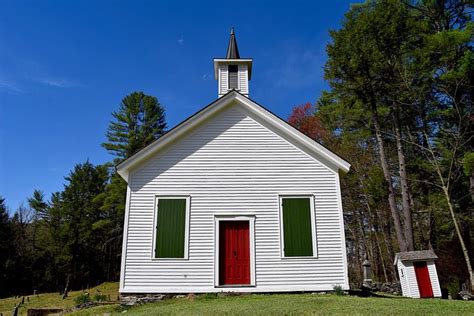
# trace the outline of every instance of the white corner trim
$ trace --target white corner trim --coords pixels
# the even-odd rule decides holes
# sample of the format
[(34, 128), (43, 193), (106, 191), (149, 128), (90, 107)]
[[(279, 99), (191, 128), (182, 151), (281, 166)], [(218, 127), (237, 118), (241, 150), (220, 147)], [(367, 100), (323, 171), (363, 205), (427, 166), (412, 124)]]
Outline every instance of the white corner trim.
[(129, 220), (130, 209), (131, 197), (131, 183), (128, 183), (127, 186), (126, 201), (124, 219), (124, 224), (122, 242), (121, 264), (120, 277), (119, 288), (119, 292), (124, 292), (125, 284), (125, 271), (127, 251), (128, 232)]
[[(152, 247), (150, 253), (150, 259), (153, 261), (181, 261), (189, 259), (189, 240), (190, 210), (191, 196), (187, 195), (177, 194), (176, 195), (170, 194), (163, 195), (157, 194), (154, 198), (153, 216), (152, 239)], [(156, 236), (158, 212), (158, 201), (161, 199), (186, 199), (185, 229), (185, 233), (184, 258), (155, 258)]]
[(337, 198), (339, 217), (339, 221), (341, 233), (341, 248), (343, 256), (344, 274), (344, 280), (346, 288), (349, 289), (348, 271), (347, 252), (345, 234), (345, 229), (343, 213), (342, 201), (342, 197), (340, 183), (339, 173), (336, 173), (335, 184), (337, 192)]

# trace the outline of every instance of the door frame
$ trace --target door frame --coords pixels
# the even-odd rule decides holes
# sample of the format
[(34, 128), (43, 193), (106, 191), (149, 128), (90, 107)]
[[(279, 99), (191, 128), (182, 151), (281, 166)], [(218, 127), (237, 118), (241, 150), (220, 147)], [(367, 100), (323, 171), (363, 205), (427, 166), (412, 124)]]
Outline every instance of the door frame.
[[(215, 215), (214, 218), (214, 262), (214, 288), (225, 288), (248, 287), (256, 287), (255, 268), (255, 215)], [(219, 276), (220, 260), (219, 251), (220, 247), (219, 242), (219, 229), (221, 221), (248, 221), (249, 225), (250, 269), (250, 284), (246, 285), (219, 285)]]

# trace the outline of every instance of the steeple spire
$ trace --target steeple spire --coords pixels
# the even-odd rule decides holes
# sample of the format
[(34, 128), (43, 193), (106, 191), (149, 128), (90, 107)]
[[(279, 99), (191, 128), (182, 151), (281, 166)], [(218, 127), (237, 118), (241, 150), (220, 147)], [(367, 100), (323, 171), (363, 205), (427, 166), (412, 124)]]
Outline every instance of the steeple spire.
[(240, 59), (240, 56), (236, 40), (233, 26), (231, 29), (230, 36), (230, 38), (226, 56), (226, 59)]
[(214, 76), (218, 83), (218, 96), (221, 97), (231, 91), (237, 91), (241, 94), (248, 97), (249, 93), (249, 83), (252, 73), (252, 58), (241, 58), (239, 52), (235, 35), (234, 28), (231, 28), (230, 34), (230, 38), (228, 46), (227, 53), (225, 58), (214, 58)]

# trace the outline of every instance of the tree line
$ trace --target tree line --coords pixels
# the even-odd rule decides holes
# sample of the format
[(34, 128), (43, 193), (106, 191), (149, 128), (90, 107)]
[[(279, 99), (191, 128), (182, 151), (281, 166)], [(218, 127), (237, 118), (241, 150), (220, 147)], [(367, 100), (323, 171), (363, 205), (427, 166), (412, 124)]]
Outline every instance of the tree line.
[[(362, 281), (361, 263), (367, 257), (372, 264), (375, 280), (387, 282), (398, 280), (392, 261), (396, 252), (426, 249), (434, 249), (440, 258), (437, 265), (442, 286), (455, 295), (463, 282), (473, 290), (474, 282), (472, 266), (474, 235), (474, 191), (473, 116), (474, 70), (472, 1), (453, 0), (441, 1), (415, 1), (377, 0), (353, 5), (346, 14), (340, 29), (330, 32), (331, 40), (327, 47), (328, 60), (325, 66), (325, 77), (330, 86), (314, 104), (310, 103), (294, 108), (288, 122), (351, 162), (351, 172), (341, 175), (350, 280), (354, 287)], [(123, 98), (118, 111), (114, 112), (106, 133), (107, 142), (101, 145), (116, 158), (105, 165), (94, 165), (88, 161), (76, 165), (66, 177), (64, 188), (47, 199), (40, 190), (35, 190), (26, 205), (21, 205), (10, 217), (4, 199), (0, 199), (0, 296), (47, 291), (65, 292), (69, 289), (82, 289), (106, 281), (115, 281), (119, 279), (121, 248), (127, 183), (115, 172), (114, 165), (161, 136), (166, 130), (165, 111), (156, 98), (140, 92), (135, 92)]]
[(146, 95), (142, 92), (134, 92), (122, 99), (119, 110), (112, 113), (112, 119), (106, 133), (107, 141), (101, 145), (116, 157), (114, 161), (101, 165), (94, 165), (88, 161), (76, 165), (65, 178), (66, 182), (62, 191), (53, 193), (48, 201), (41, 190), (35, 190), (26, 205), (21, 205), (10, 218), (4, 199), (0, 197), (0, 297), (48, 291), (56, 291), (67, 294), (68, 289), (84, 289), (106, 281), (117, 281), (119, 277), (123, 227), (126, 193), (126, 183), (115, 171), (114, 165), (127, 158), (162, 135), (166, 128), (165, 111), (156, 97)]
[(474, 232), (474, 161), (473, 144), (474, 120), (473, 111), (474, 89), (474, 71), (472, 1), (413, 1), (381, 0), (355, 5), (346, 13), (341, 29), (330, 32), (331, 40), (327, 47), (328, 60), (325, 66), (325, 77), (331, 87), (313, 104), (308, 104), (295, 108), (289, 122), (348, 160), (352, 165), (351, 171), (342, 177), (342, 192), (351, 280), (362, 280), (361, 264), (366, 256), (371, 262), (378, 281), (392, 281), (398, 279), (393, 260), (395, 252), (434, 249), (439, 256), (438, 269), (442, 285), (456, 295), (462, 283), (474, 290), (474, 277), (472, 267)]

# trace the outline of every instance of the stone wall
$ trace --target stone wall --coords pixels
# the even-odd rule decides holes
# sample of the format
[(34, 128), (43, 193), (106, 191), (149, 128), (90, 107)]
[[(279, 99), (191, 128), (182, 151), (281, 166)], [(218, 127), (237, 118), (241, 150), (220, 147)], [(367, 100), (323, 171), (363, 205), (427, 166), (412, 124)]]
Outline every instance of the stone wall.
[(401, 295), (401, 286), (399, 282), (388, 282), (390, 283), (374, 282), (370, 281), (364, 283), (363, 287), (373, 292), (380, 292), (395, 295)]

